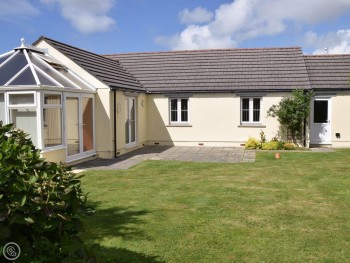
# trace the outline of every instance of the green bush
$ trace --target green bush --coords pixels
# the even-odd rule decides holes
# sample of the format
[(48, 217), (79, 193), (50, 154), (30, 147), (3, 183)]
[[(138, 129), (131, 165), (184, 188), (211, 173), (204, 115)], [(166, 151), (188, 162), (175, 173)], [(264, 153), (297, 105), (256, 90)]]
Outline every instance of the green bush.
[(82, 229), (81, 216), (87, 212), (86, 197), (81, 188), (80, 176), (73, 173), (62, 164), (48, 162), (40, 157), (40, 151), (33, 145), (31, 140), (26, 138), (27, 134), (22, 131), (13, 129), (11, 124), (3, 126), (0, 121), (0, 242), (0, 252), (6, 243), (15, 242), (21, 247), (21, 255), (15, 262), (61, 262), (69, 256), (78, 251), (82, 254), (83, 243), (77, 236)]
[(284, 148), (286, 150), (295, 150), (296, 149), (296, 145), (293, 143), (284, 143), (283, 149)]
[(262, 143), (262, 145), (261, 149), (264, 150), (279, 150), (283, 149), (283, 142), (279, 141), (272, 141), (268, 142)]
[(245, 144), (245, 149), (259, 149), (261, 147), (261, 143), (259, 142), (260, 141), (252, 137), (249, 137), (246, 143)]

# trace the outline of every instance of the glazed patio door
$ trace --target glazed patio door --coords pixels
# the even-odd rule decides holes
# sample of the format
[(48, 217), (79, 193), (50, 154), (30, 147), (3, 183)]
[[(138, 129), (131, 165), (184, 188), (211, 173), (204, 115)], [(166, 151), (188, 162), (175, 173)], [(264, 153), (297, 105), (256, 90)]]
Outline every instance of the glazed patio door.
[(94, 152), (95, 148), (94, 143), (94, 118), (93, 97), (86, 96), (82, 95), (67, 95), (65, 98), (65, 129), (66, 135), (67, 157), (67, 161), (69, 161), (83, 157), (88, 155)]
[(126, 117), (125, 124), (125, 140), (126, 146), (132, 146), (136, 144), (136, 99), (132, 97), (127, 97), (125, 100)]

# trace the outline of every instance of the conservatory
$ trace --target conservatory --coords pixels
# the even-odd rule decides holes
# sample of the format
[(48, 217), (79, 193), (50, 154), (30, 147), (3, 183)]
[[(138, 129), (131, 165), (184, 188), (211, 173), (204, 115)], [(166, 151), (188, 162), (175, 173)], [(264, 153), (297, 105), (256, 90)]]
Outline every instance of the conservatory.
[(60, 160), (70, 162), (84, 158), (95, 154), (94, 107), (94, 100), (95, 88), (57, 60), (49, 56), (44, 50), (25, 45), (23, 38), (21, 46), (0, 56), (0, 119), (4, 124), (13, 123), (15, 127), (27, 132), (35, 145), (42, 150), (43, 156), (53, 153)]

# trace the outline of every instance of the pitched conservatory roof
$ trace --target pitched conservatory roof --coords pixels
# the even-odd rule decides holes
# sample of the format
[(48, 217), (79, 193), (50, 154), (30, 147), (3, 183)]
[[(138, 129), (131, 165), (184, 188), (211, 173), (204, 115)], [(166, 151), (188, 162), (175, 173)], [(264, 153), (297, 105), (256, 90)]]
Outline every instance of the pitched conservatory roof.
[(68, 89), (90, 91), (94, 91), (93, 87), (92, 87), (58, 61), (51, 57), (42, 50), (34, 47), (25, 45), (22, 38), (22, 45), (7, 53), (0, 55), (0, 87), (5, 88), (22, 87), (20, 88), (29, 87), (46, 87), (60, 89)]

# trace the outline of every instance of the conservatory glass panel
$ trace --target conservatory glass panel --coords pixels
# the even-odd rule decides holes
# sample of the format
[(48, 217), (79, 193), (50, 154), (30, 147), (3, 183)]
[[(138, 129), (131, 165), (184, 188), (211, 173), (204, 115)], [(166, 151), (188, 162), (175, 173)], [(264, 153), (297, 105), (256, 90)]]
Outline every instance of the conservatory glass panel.
[(5, 110), (4, 95), (3, 93), (0, 93), (0, 121), (4, 122), (3, 123), (4, 125), (5, 121)]
[(14, 125), (14, 127), (22, 130), (28, 133), (28, 137), (31, 138), (34, 145), (37, 145), (37, 120), (36, 109), (34, 108), (21, 108), (17, 109), (11, 109), (10, 112), (10, 117), (11, 121)]
[(55, 68), (56, 70), (70, 80), (81, 88), (86, 89), (90, 89), (85, 83), (75, 76), (66, 70), (67, 69), (61, 68)]
[(17, 54), (10, 60), (0, 67), (0, 86), (4, 85), (22, 69), (28, 64), (28, 63), (23, 52), (20, 52)]
[(44, 147), (50, 147), (60, 145), (64, 144), (63, 143), (61, 121), (62, 117), (61, 110), (61, 108), (44, 108), (43, 110), (44, 132)]
[(93, 150), (94, 147), (93, 142), (93, 99), (91, 98), (83, 97), (82, 100), (83, 120), (83, 150), (86, 151)]
[(37, 84), (35, 80), (31, 70), (29, 66), (27, 69), (26, 69), (10, 83), (8, 84), (11, 85), (35, 85)]
[(44, 99), (44, 104), (47, 105), (60, 105), (61, 103), (61, 95), (59, 94), (45, 94)]
[(68, 152), (68, 156), (74, 155), (80, 153), (80, 149), (79, 122), (79, 101), (77, 97), (67, 97), (66, 100), (66, 112), (70, 114), (66, 114), (66, 127), (67, 139), (66, 137)]
[(37, 69), (36, 71), (37, 75), (41, 84), (43, 85), (52, 86), (57, 86), (57, 84), (52, 81), (45, 76), (40, 72)]
[(55, 70), (47, 63), (31, 54), (29, 54), (32, 63), (40, 69), (58, 82), (63, 86), (66, 87), (73, 87), (73, 86), (70, 82), (65, 79)]
[(6, 55), (2, 57), (0, 57), (0, 65), (7, 59), (12, 55), (14, 54), (12, 53), (7, 55)]
[(28, 105), (33, 104), (34, 106), (34, 94), (32, 93), (28, 94), (10, 94), (9, 97), (9, 104), (12, 105)]

